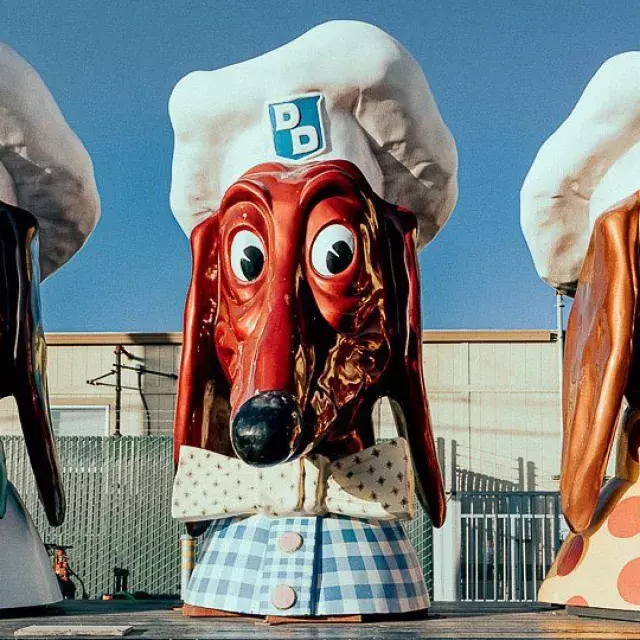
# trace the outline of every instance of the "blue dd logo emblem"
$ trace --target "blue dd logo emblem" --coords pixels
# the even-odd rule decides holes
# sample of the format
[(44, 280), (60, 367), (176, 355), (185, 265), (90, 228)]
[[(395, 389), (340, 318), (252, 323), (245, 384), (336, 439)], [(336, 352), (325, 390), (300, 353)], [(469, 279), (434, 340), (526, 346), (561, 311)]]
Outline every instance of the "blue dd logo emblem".
[(288, 160), (299, 161), (320, 153), (326, 149), (326, 143), (321, 111), (323, 94), (317, 93), (305, 95), (288, 101), (273, 103), (269, 103), (268, 107), (275, 152), (277, 156)]

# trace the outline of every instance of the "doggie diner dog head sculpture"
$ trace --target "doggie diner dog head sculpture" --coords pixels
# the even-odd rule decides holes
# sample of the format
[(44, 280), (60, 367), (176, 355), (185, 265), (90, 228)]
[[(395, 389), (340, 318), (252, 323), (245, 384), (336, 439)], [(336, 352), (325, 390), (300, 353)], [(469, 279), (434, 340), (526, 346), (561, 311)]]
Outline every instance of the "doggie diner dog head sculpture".
[[(39, 282), (58, 269), (78, 251), (96, 224), (99, 214), (99, 202), (91, 161), (84, 147), (69, 127), (44, 83), (30, 65), (7, 46), (0, 43), (0, 397), (14, 396), (37, 488), (49, 523), (54, 526), (61, 524), (65, 515), (65, 501), (50, 416), (46, 372), (46, 346), (40, 308)], [(4, 453), (0, 446), (0, 575), (12, 578), (0, 582), (0, 609), (45, 605), (61, 600), (62, 595), (48, 555), (36, 529), (17, 492), (6, 475)]]
[(633, 371), (638, 282), (637, 199), (633, 194), (640, 186), (640, 128), (637, 123), (640, 112), (640, 53), (632, 52), (609, 59), (591, 80), (570, 116), (541, 148), (522, 188), (521, 201), (522, 226), (540, 276), (558, 289), (576, 295), (568, 325), (564, 368), (563, 413), (564, 426), (561, 488), (564, 512), (571, 527), (577, 531), (585, 530), (592, 520), (612, 445), (618, 416), (624, 394), (635, 405), (636, 375)]
[[(563, 437), (561, 491), (563, 512), (573, 532), (567, 536), (539, 592), (539, 600), (570, 605), (640, 611), (637, 538), (640, 533), (640, 466), (639, 461), (640, 377), (637, 328), (639, 269), (640, 178), (640, 52), (631, 52), (608, 59), (589, 83), (571, 115), (541, 148), (522, 188), (522, 226), (540, 275), (559, 289), (575, 295), (567, 329), (563, 384)], [(615, 476), (602, 485), (617, 428), (618, 435)], [(628, 406), (620, 417), (624, 398)]]
[(172, 209), (185, 230), (192, 231), (193, 275), (185, 312), (185, 332), (175, 428), (176, 464), (182, 444), (233, 454), (254, 466), (274, 465), (313, 451), (335, 459), (374, 444), (371, 410), (378, 397), (390, 396), (401, 433), (409, 439), (417, 474), (419, 495), (437, 526), (444, 518), (445, 505), (422, 377), (418, 265), (415, 244), (426, 244), (445, 222), (456, 200), (456, 157), (454, 143), (439, 114), (419, 66), (394, 40), (370, 25), (337, 22), (321, 25), (284, 47), (234, 67), (212, 72), (197, 72), (182, 80), (172, 94), (170, 109), (176, 137), (172, 187)]
[[(33, 68), (9, 47), (0, 42), (0, 272), (0, 348), (3, 354), (0, 376), (0, 397), (15, 396), (28, 452), (38, 488), (49, 522), (53, 525), (60, 524), (64, 517), (65, 505), (52, 431), (46, 383), (46, 349), (40, 311), (39, 282), (64, 264), (82, 245), (96, 224), (99, 214), (99, 202), (90, 159), (82, 144), (67, 124), (49, 91)], [(0, 491), (0, 504), (6, 500), (6, 491)]]

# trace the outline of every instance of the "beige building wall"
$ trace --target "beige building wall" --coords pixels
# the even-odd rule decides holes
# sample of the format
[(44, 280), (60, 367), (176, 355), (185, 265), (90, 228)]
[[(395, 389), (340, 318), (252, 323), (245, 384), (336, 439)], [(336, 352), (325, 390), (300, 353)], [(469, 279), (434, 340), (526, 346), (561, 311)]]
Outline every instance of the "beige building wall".
[[(48, 334), (48, 379), (51, 408), (74, 407), (103, 407), (107, 412), (108, 434), (114, 434), (116, 427), (116, 393), (114, 387), (105, 385), (115, 385), (116, 375), (107, 376), (98, 381), (98, 385), (88, 384), (88, 380), (98, 378), (113, 371), (116, 360), (115, 347), (121, 344), (132, 357), (122, 355), (122, 364), (134, 368), (139, 365), (161, 372), (174, 373), (178, 372), (181, 336), (177, 334)], [(146, 374), (142, 377), (142, 389), (150, 411), (145, 409), (142, 397), (138, 389), (138, 374), (132, 370), (123, 370), (120, 422), (121, 435), (144, 435), (148, 433), (171, 433), (177, 381), (168, 378)], [(20, 427), (13, 397), (0, 400), (0, 435), (20, 434)]]
[[(462, 331), (458, 332), (424, 332), (423, 359), (426, 385), (436, 437), (445, 440), (444, 472), (448, 490), (452, 482), (452, 453), (455, 448), (456, 467), (474, 473), (474, 478), (467, 478), (469, 488), (481, 489), (496, 486), (493, 480), (503, 483), (514, 483), (522, 489), (553, 490), (558, 486), (561, 443), (560, 397), (558, 375), (558, 346), (554, 333), (547, 331)], [(384, 402), (381, 408), (381, 436), (395, 432), (389, 408)]]
[[(558, 375), (558, 347), (554, 333), (547, 331), (460, 331), (460, 332), (424, 332), (424, 371), (436, 436), (444, 440), (444, 468), (448, 489), (451, 485), (452, 450), (460, 472), (473, 472), (473, 479), (466, 479), (482, 489), (490, 479), (521, 484), (524, 489), (556, 489), (559, 470), (561, 439)], [(179, 368), (181, 334), (51, 334), (47, 335), (49, 364), (48, 373), (52, 407), (98, 406), (107, 408), (110, 434), (115, 431), (115, 388), (86, 384), (88, 380), (110, 372), (115, 362), (115, 346), (120, 344), (137, 359), (130, 360), (123, 355), (122, 364), (133, 367), (139, 365), (163, 373), (177, 373)], [(142, 380), (148, 413), (137, 388), (138, 383), (136, 371), (126, 370), (123, 374), (121, 429), (122, 435), (171, 434), (177, 381), (145, 373)], [(20, 433), (13, 399), (5, 399), (0, 404), (0, 434)], [(395, 433), (388, 404), (384, 401), (375, 411), (380, 436), (387, 437)], [(115, 384), (115, 375), (102, 379), (102, 383)]]

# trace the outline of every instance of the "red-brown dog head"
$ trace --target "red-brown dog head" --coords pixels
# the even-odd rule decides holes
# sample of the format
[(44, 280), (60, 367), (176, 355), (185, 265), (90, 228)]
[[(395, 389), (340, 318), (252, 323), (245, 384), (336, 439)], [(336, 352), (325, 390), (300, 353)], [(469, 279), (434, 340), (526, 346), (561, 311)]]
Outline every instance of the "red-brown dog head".
[(415, 217), (376, 196), (358, 169), (347, 161), (331, 161), (292, 168), (277, 164), (258, 165), (228, 189), (217, 212), (196, 228), (192, 234), (193, 274), (186, 306), (184, 340), (175, 429), (176, 463), (181, 444), (208, 448), (258, 466), (276, 465), (313, 450), (335, 459), (374, 444), (371, 411), (380, 396), (390, 397), (401, 434), (409, 439), (417, 474), (418, 494), (438, 526), (444, 518), (444, 496), (422, 377), (418, 268), (414, 245)]

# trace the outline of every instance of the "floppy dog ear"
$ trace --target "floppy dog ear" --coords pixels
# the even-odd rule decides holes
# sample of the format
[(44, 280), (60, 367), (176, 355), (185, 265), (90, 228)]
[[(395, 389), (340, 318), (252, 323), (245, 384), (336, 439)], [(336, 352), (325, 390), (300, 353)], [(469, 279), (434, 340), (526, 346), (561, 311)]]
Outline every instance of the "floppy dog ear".
[(444, 522), (446, 507), (443, 483), (437, 459), (429, 409), (422, 372), (422, 334), (421, 330), (419, 270), (415, 246), (416, 220), (412, 214), (387, 205), (384, 220), (389, 253), (387, 268), (389, 272), (386, 281), (394, 285), (388, 296), (390, 304), (389, 317), (395, 330), (390, 379), (389, 398), (399, 433), (409, 441), (415, 472), (417, 493), (421, 503), (428, 511), (434, 525), (439, 528)]
[(35, 217), (21, 209), (0, 203), (0, 236), (2, 280), (0, 287), (4, 296), (4, 328), (7, 332), (3, 337), (4, 355), (1, 374), (2, 396), (14, 395), (16, 401), (26, 445), (41, 501), (50, 524), (55, 527), (64, 521), (65, 502), (50, 415), (46, 374), (46, 344), (41, 319), (39, 289), (40, 277), (38, 238), (38, 225)]
[(638, 232), (640, 199), (634, 195), (599, 217), (594, 226), (586, 256), (579, 277), (576, 295), (568, 322), (563, 381), (563, 440), (561, 490), (563, 511), (572, 531), (584, 531), (590, 524), (598, 498), (612, 445), (618, 417), (633, 357), (633, 347), (638, 298)]
[(183, 346), (181, 360), (174, 431), (174, 461), (177, 468), (181, 446), (186, 445), (204, 448), (228, 455), (232, 455), (229, 424), (230, 408), (230, 388), (217, 356), (213, 337), (217, 317), (219, 289), (218, 274), (219, 265), (218, 256), (219, 234), (218, 215), (214, 214), (195, 228), (191, 237), (192, 259), (192, 277), (185, 307)]

